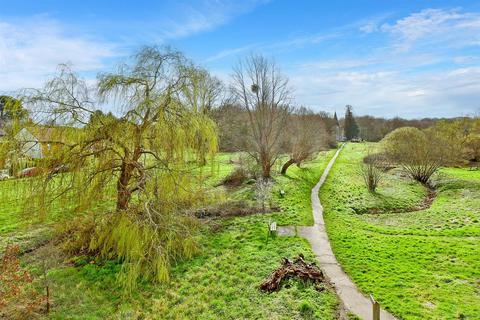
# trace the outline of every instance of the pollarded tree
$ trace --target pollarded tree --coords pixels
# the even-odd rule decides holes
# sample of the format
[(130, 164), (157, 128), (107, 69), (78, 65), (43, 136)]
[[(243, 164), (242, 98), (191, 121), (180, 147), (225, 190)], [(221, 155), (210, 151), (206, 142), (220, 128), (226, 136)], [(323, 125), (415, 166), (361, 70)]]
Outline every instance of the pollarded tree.
[(347, 105), (346, 107), (344, 123), (344, 133), (347, 140), (351, 140), (355, 138), (358, 138), (359, 134), (359, 129), (357, 124), (353, 115), (353, 108), (351, 105)]
[(290, 114), (287, 126), (288, 135), (287, 136), (288, 139), (286, 143), (289, 153), (289, 158), (286, 163), (282, 166), (281, 174), (286, 174), (289, 167), (293, 164), (299, 165), (304, 161), (323, 148), (326, 147), (327, 141), (326, 125), (321, 116), (316, 114), (312, 110), (302, 107)]
[(261, 56), (251, 56), (237, 66), (234, 70), (232, 91), (236, 102), (246, 110), (248, 117), (248, 125), (249, 129), (245, 141), (245, 148), (256, 161), (261, 168), (263, 178), (268, 179), (271, 175), (271, 169), (278, 157), (288, 115), (290, 111), (290, 91), (287, 78), (282, 75), (275, 63)]
[(404, 171), (414, 179), (424, 184), (428, 184), (431, 176), (444, 164), (447, 157), (446, 153), (446, 149), (437, 133), (432, 131), (422, 131), (416, 128), (410, 127), (404, 127), (395, 130), (387, 135), (382, 141), (386, 156), (393, 162), (399, 164), (404, 170)]
[[(206, 108), (207, 100), (201, 100), (194, 106), (186, 93), (193, 91), (192, 86), (203, 87), (205, 77), (192, 77), (192, 67), (180, 53), (167, 49), (163, 51), (148, 46), (137, 54), (131, 64), (121, 64), (116, 72), (99, 74), (96, 90), (99, 100), (95, 99), (91, 89), (68, 68), (62, 67), (59, 75), (47, 83), (44, 88), (30, 92), (27, 99), (32, 107), (36, 110), (62, 121), (64, 134), (61, 140), (62, 147), (45, 164), (43, 178), (36, 189), (39, 199), (38, 203), (42, 208), (53, 199), (69, 195), (75, 199), (76, 210), (82, 212), (97, 211), (95, 223), (90, 224), (92, 230), (81, 233), (84, 241), (75, 241), (73, 249), (86, 250), (109, 257), (119, 258), (123, 263), (121, 281), (128, 288), (134, 287), (139, 276), (160, 281), (168, 279), (168, 268), (171, 262), (177, 258), (191, 255), (195, 247), (192, 233), (195, 229), (188, 217), (182, 216), (179, 212), (202, 197), (189, 172), (193, 160), (202, 158), (205, 153), (216, 152), (216, 136), (215, 125), (202, 110)], [(112, 194), (115, 209), (98, 216), (98, 205), (111, 199)], [(99, 109), (99, 102), (119, 107), (114, 114), (103, 114)], [(56, 174), (67, 170), (69, 174)], [(75, 233), (78, 226), (69, 231)]]

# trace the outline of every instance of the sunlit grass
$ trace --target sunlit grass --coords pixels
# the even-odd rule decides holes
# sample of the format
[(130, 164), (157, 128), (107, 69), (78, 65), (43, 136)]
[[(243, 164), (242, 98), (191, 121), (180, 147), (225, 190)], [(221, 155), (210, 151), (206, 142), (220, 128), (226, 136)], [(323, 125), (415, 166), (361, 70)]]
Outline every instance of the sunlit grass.
[[(478, 294), (480, 273), (480, 200), (479, 175), (465, 169), (444, 169), (436, 178), (438, 195), (430, 209), (406, 213), (388, 213), (392, 211), (406, 211), (422, 202), (425, 192), (422, 186), (411, 182), (397, 171), (391, 172), (380, 186), (377, 195), (369, 194), (356, 169), (365, 152), (365, 145), (349, 144), (341, 154), (320, 194), (325, 211), (327, 230), (337, 257), (346, 271), (365, 293), (372, 293), (384, 306), (402, 319), (455, 319), (459, 318), (474, 319), (480, 314), (480, 298)], [(363, 214), (370, 208), (382, 208), (383, 214)]]

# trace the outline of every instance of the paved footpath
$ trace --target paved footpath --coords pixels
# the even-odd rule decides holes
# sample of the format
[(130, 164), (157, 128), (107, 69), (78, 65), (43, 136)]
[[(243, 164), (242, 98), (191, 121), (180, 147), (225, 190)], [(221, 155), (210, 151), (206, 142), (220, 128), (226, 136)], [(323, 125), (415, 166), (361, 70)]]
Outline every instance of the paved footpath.
[[(340, 264), (336, 259), (331, 247), (325, 227), (323, 216), (323, 208), (320, 202), (319, 195), (319, 190), (325, 181), (342, 148), (340, 148), (336, 153), (327, 166), (320, 179), (311, 192), (312, 209), (314, 218), (314, 226), (310, 227), (298, 227), (299, 235), (308, 240), (319, 262), (322, 270), (327, 278), (332, 284), (337, 294), (348, 311), (366, 320), (372, 319), (372, 305), (370, 299), (364, 296), (343, 270)], [(288, 226), (284, 227), (279, 227), (279, 235), (294, 235), (294, 227)], [(380, 319), (385, 320), (395, 320), (396, 318), (385, 310), (381, 309)]]

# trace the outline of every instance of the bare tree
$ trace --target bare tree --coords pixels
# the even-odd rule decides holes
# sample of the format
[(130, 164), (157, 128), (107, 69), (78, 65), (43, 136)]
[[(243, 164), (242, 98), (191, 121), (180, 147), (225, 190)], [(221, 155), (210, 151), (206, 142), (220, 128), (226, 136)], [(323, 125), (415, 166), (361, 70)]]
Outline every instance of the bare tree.
[(237, 66), (234, 71), (232, 91), (236, 102), (240, 105), (247, 111), (249, 128), (245, 143), (248, 151), (256, 160), (259, 165), (262, 169), (262, 176), (266, 179), (270, 178), (271, 174), (271, 169), (279, 155), (282, 135), (285, 131), (285, 125), (290, 109), (289, 105), (290, 101), (290, 91), (287, 78), (282, 75), (274, 62), (267, 59), (261, 56), (251, 56)]
[(372, 153), (372, 151), (368, 149), (367, 156), (363, 160), (363, 164), (360, 164), (359, 173), (363, 178), (366, 185), (370, 193), (375, 193), (377, 187), (380, 182), (384, 176), (384, 170), (386, 166), (385, 159), (385, 155), (377, 153)]
[(286, 144), (290, 154), (288, 161), (282, 166), (281, 174), (286, 174), (289, 167), (293, 164), (299, 165), (321, 149), (327, 145), (327, 138), (326, 125), (321, 116), (316, 114), (312, 111), (304, 107), (301, 107), (290, 115), (287, 126), (288, 134)]

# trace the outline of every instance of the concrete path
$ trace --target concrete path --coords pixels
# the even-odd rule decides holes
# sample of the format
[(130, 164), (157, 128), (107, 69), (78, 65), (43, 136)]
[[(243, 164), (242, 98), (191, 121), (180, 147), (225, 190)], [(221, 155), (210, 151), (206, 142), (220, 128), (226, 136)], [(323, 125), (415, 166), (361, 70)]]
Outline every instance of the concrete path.
[[(372, 310), (372, 305), (370, 299), (364, 296), (343, 270), (341, 266), (336, 259), (331, 247), (325, 227), (323, 216), (323, 209), (318, 194), (320, 188), (325, 181), (342, 148), (340, 148), (336, 153), (327, 166), (320, 179), (311, 192), (312, 209), (314, 218), (314, 226), (310, 227), (298, 227), (299, 235), (307, 239), (311, 245), (314, 252), (326, 277), (332, 284), (337, 294), (347, 310), (363, 319), (368, 320), (373, 319)], [(396, 320), (394, 316), (382, 309), (381, 310), (380, 319), (385, 320)], [(279, 235), (290, 235), (292, 227), (287, 226), (285, 227), (279, 227)]]

